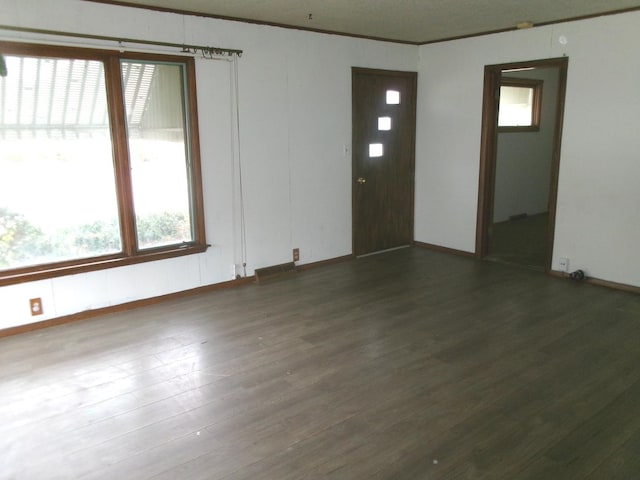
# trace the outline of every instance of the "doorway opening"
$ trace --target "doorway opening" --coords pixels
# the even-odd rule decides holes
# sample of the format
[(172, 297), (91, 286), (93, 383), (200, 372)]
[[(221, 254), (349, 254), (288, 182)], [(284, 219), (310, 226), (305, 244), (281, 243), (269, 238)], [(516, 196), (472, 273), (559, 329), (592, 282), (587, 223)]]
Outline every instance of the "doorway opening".
[(568, 60), (564, 57), (552, 59), (485, 66), (478, 210), (478, 221), (476, 235), (476, 256), (491, 260), (521, 265), (546, 271), (550, 271), (554, 234), (558, 175)]

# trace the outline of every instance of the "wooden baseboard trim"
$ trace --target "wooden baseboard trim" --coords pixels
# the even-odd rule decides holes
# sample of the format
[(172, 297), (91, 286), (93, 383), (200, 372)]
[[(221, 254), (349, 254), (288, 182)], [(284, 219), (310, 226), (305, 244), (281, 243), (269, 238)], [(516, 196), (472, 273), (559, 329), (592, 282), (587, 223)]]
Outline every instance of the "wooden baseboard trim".
[[(597, 278), (587, 277), (582, 283), (623, 291), (636, 294), (640, 294), (640, 287), (635, 286), (616, 282), (609, 281)], [(563, 272), (555, 270), (551, 270), (547, 273), (551, 276), (564, 279), (571, 280), (568, 273)]]
[(462, 256), (470, 258), (476, 258), (476, 255), (473, 253), (441, 246), (423, 242), (418, 241), (414, 241), (413, 244), (415, 247), (427, 249), (443, 253), (454, 254), (452, 255)]
[(208, 285), (174, 293), (133, 301), (111, 306), (89, 310), (42, 321), (8, 328), (0, 330), (0, 338), (52, 327), (109, 314), (130, 310), (171, 300), (177, 299), (198, 294), (242, 286), (254, 283), (255, 277), (251, 276), (234, 280)]
[[(174, 293), (128, 302), (121, 304), (85, 311), (29, 324), (12, 327), (0, 330), (0, 338), (65, 324), (109, 314), (130, 310), (202, 293), (255, 284), (255, 275), (244, 278), (208, 285)], [(587, 278), (583, 282), (589, 284), (637, 294), (640, 294), (640, 287), (594, 278)], [(473, 253), (421, 242), (413, 241), (415, 247), (471, 258), (476, 258)], [(297, 271), (303, 271), (348, 261), (355, 258), (353, 254), (347, 255), (301, 265), (297, 267)], [(548, 275), (558, 278), (569, 279), (566, 273), (554, 270), (549, 270)]]
[[(208, 292), (243, 286), (257, 283), (254, 275), (238, 279), (208, 285), (174, 293), (133, 301), (111, 306), (94, 309), (23, 325), (0, 329), (0, 338), (11, 336), (93, 318), (100, 316), (134, 309), (167, 301)], [(355, 257), (352, 254), (306, 264), (296, 267), (297, 272), (351, 260)]]
[(351, 260), (355, 258), (353, 254), (342, 256), (320, 261), (309, 263), (297, 266), (296, 269), (299, 271), (303, 271), (316, 268), (345, 262)]

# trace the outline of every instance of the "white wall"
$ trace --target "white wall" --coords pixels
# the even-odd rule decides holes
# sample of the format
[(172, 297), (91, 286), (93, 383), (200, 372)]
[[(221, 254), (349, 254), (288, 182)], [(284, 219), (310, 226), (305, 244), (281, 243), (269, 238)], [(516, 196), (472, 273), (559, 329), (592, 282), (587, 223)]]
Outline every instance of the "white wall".
[(497, 146), (494, 203), (494, 222), (508, 221), (510, 216), (522, 214), (532, 215), (547, 212), (550, 186), (550, 178), (556, 118), (559, 68), (544, 68), (530, 71), (510, 73), (502, 77), (537, 79), (543, 81), (539, 130), (526, 132), (499, 132)]
[[(640, 287), (640, 216), (638, 208), (640, 204), (640, 114), (640, 94), (640, 62), (634, 61), (640, 41), (640, 11), (623, 14), (431, 45), (420, 46), (417, 161), (416, 166), (416, 240), (470, 252), (474, 251), (478, 186), (483, 74), (484, 65), (564, 56), (569, 56), (568, 79), (559, 178), (556, 230), (552, 267), (558, 269), (558, 257), (569, 257), (571, 269), (583, 268), (591, 277)], [(566, 45), (559, 41), (561, 36), (566, 37)]]
[[(344, 146), (351, 143), (351, 66), (404, 70), (416, 70), (418, 47), (144, 10), (119, 7), (75, 0), (0, 0), (3, 24), (23, 27), (242, 49), (244, 53), (239, 61), (240, 127), (247, 238), (247, 274), (251, 275), (255, 268), (290, 261), (292, 248), (299, 247), (302, 264), (351, 254), (351, 157), (344, 154)], [(237, 171), (232, 155), (231, 105), (231, 66), (229, 62), (197, 59), (198, 103), (207, 239), (212, 246), (206, 253), (173, 259), (58, 278), (0, 288), (0, 328), (31, 322), (28, 298), (42, 297), (45, 314), (34, 319), (42, 320), (230, 280), (233, 274), (233, 265), (241, 263), (240, 249)], [(22, 39), (27, 35), (0, 31), (2, 39)], [(72, 39), (68, 43), (95, 46), (95, 42)], [(60, 38), (50, 37), (51, 41), (60, 42)]]

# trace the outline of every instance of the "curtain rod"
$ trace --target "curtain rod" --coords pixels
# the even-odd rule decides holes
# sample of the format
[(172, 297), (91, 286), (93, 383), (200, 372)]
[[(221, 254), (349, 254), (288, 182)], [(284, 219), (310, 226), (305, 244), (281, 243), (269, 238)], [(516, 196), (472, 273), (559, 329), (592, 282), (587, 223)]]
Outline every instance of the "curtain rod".
[(226, 56), (234, 56), (232, 55), (242, 56), (243, 51), (241, 50), (223, 48), (206, 46), (181, 44), (165, 42), (127, 38), (123, 38), (99, 35), (41, 29), (20, 27), (5, 25), (0, 25), (0, 30), (26, 33), (61, 36), (106, 41), (114, 41), (120, 43), (130, 43), (142, 45), (162, 46), (181, 49), (181, 53), (196, 53), (201, 52), (203, 56), (221, 55)]

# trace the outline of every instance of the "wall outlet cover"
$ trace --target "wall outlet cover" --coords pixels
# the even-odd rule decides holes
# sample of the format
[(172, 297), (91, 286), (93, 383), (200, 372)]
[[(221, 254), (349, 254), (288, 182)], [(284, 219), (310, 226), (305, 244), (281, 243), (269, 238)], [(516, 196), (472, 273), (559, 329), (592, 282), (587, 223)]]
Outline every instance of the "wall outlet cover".
[(561, 257), (560, 259), (559, 257), (559, 267), (560, 271), (567, 272), (569, 271), (569, 259), (565, 257)]

